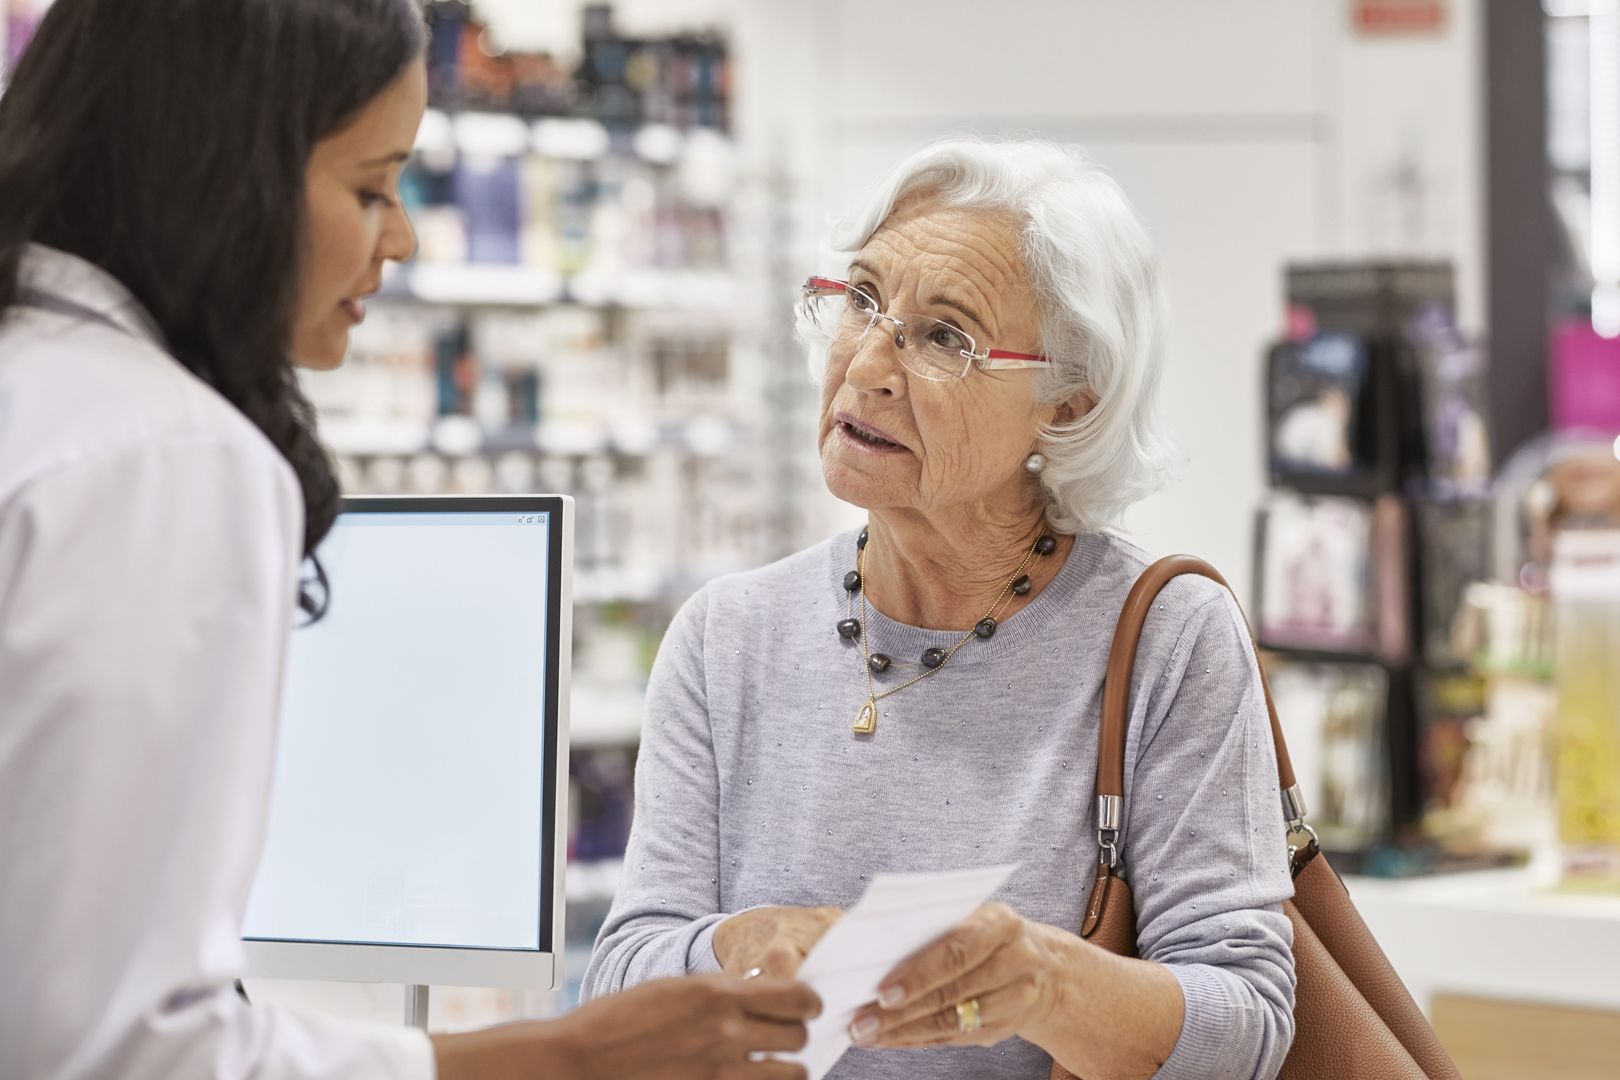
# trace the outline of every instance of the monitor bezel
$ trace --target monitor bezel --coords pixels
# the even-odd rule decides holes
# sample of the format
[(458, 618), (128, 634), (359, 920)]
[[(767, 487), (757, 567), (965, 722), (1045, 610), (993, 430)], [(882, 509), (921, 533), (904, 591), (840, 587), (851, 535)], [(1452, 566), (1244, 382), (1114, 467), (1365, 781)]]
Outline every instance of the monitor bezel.
[(410, 945), (243, 938), (246, 976), (254, 978), (515, 988), (556, 989), (562, 972), (567, 862), (569, 715), (572, 629), (574, 500), (565, 495), (503, 495), (499, 496), (355, 496), (343, 498), (339, 513), (549, 513), (553, 524), (548, 530), (548, 592), (547, 617), (546, 697), (554, 722), (546, 726), (543, 766), (551, 795), (542, 811), (541, 897), (550, 897), (550, 907), (541, 906), (538, 950), (438, 945)]

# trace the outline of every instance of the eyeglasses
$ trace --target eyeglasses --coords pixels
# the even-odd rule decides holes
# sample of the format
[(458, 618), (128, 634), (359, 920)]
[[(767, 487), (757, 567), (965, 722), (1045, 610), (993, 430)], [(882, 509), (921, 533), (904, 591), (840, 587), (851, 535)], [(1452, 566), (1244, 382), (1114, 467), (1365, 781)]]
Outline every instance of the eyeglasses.
[(1034, 369), (1048, 365), (1048, 357), (991, 349), (981, 352), (974, 338), (959, 327), (927, 316), (909, 314), (902, 318), (885, 314), (874, 297), (846, 281), (812, 276), (801, 290), (800, 315), (810, 330), (827, 341), (841, 344), (856, 340), (880, 322), (886, 323), (905, 369), (927, 380), (946, 382), (964, 379), (975, 364), (982, 370)]

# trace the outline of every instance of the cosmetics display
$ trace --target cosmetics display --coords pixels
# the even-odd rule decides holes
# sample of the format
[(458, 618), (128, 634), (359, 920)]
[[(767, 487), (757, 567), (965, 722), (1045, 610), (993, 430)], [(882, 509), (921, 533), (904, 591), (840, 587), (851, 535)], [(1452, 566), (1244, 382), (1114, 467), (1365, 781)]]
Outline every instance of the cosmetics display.
[[(1315, 664), (1273, 659), (1267, 666), (1274, 702), (1289, 726), (1289, 750), (1299, 782), (1308, 794), (1312, 823), (1325, 847), (1335, 850), (1368, 848), (1389, 832), (1389, 773), (1380, 750), (1389, 698), (1387, 670), (1375, 664)], [(1316, 722), (1306, 726), (1296, 723), (1302, 717), (1318, 718)]]
[(1371, 456), (1362, 436), (1366, 425), (1361, 417), (1370, 404), (1366, 399), (1369, 359), (1365, 344), (1353, 335), (1323, 332), (1300, 342), (1284, 342), (1272, 352), (1268, 382), (1271, 441), (1271, 469), (1274, 479), (1297, 475), (1349, 476), (1368, 469)]
[(1274, 649), (1374, 655), (1391, 664), (1405, 661), (1411, 649), (1409, 541), (1408, 507), (1389, 495), (1370, 501), (1334, 496), (1305, 496), (1279, 491), (1270, 496), (1260, 515), (1258, 537), (1262, 577), (1258, 585), (1259, 632), (1262, 643)]
[(705, 31), (656, 39), (622, 34), (605, 4), (585, 9), (577, 61), (506, 49), (470, 4), (431, 3), (430, 107), (400, 188), (419, 240), (415, 259), (388, 271), (341, 369), (304, 379), (349, 493), (363, 494), (561, 492), (576, 498), (569, 900), (564, 988), (539, 1011), (569, 1008), (618, 877), (633, 805), (633, 775), (647, 679), (661, 635), (681, 602), (707, 580), (784, 555), (798, 496), (780, 489), (781, 430), (795, 425), (772, 412), (805, 403), (770, 398), (752, 368), (770, 365), (769, 341), (788, 340), (791, 323), (772, 333), (773, 295), (756, 263), (773, 248), (776, 212), (746, 214), (729, 134), (729, 58), (725, 40)]
[(1415, 499), (1412, 503), (1416, 529), (1422, 660), (1431, 668), (1438, 671), (1464, 669), (1474, 658), (1456, 645), (1456, 625), (1466, 604), (1467, 590), (1476, 583), (1490, 581), (1492, 573), (1490, 554), (1493, 503), (1487, 499), (1473, 497), (1464, 499)]
[(1458, 637), (1472, 587), (1490, 578), (1491, 509), (1489, 437), (1484, 423), (1484, 352), (1455, 329), (1452, 272), (1444, 263), (1401, 262), (1303, 265), (1287, 269), (1288, 334), (1271, 349), (1266, 370), (1267, 468), (1273, 486), (1259, 513), (1256, 549), (1256, 628), (1280, 686), (1278, 703), (1291, 743), (1304, 747), (1302, 777), (1323, 821), (1322, 838), (1350, 867), (1393, 876), (1432, 870), (1467, 858), (1496, 859), (1500, 836), (1468, 817), (1479, 798), (1493, 790), (1489, 742), (1501, 743), (1495, 730), (1480, 731), (1485, 697)]
[(1555, 666), (1557, 690), (1555, 782), (1565, 887), (1620, 893), (1620, 673), (1614, 660), (1620, 653), (1620, 528), (1568, 528), (1556, 538), (1551, 582), (1556, 624)]
[(1455, 785), (1447, 781), (1426, 801), (1424, 831), (1454, 850), (1524, 851), (1547, 850), (1556, 843), (1554, 771), (1558, 693), (1554, 677), (1555, 622), (1544, 578), (1528, 588), (1487, 578), (1467, 585), (1450, 634), (1449, 654), (1467, 660), (1464, 667), (1435, 671), (1430, 677), (1423, 723), (1436, 730), (1425, 746), (1426, 768), (1432, 766), (1438, 776), (1455, 775)]
[(1423, 411), (1423, 436), (1425, 449), (1427, 488), (1444, 500), (1478, 500), (1487, 495), (1491, 485), (1491, 449), (1486, 421), (1487, 403), (1485, 357), (1482, 347), (1465, 339), (1442, 320), (1418, 342), (1415, 350)]
[(420, 250), (416, 262), (388, 281), (389, 292), (428, 301), (535, 302), (574, 299), (588, 303), (615, 302), (724, 312), (728, 297), (725, 204), (734, 187), (734, 149), (728, 137), (714, 132), (643, 129), (633, 138), (620, 139), (592, 120), (525, 121), (495, 114), (450, 114), (430, 110), (419, 135), (418, 155), (402, 180), (402, 195), (416, 225)]
[(583, 38), (579, 62), (572, 68), (553, 55), (505, 48), (494, 29), (478, 17), (477, 5), (457, 0), (434, 0), (426, 6), (433, 42), (430, 54), (430, 93), (435, 106), (452, 109), (481, 109), (525, 116), (591, 117), (611, 127), (626, 128), (647, 124), (724, 129), (729, 126), (730, 62), (727, 43), (721, 35), (706, 30), (660, 38), (629, 37), (618, 29), (611, 4), (590, 4), (583, 9)]

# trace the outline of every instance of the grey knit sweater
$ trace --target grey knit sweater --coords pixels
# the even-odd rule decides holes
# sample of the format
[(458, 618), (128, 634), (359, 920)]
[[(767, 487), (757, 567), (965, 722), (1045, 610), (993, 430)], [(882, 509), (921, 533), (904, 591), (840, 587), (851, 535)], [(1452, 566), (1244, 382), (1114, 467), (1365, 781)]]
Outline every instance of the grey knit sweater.
[[(1031, 919), (1077, 932), (1095, 865), (1094, 794), (1102, 684), (1113, 627), (1128, 590), (1146, 563), (1140, 552), (1112, 535), (1080, 536), (1055, 581), (987, 640), (971, 641), (935, 676), (882, 702), (876, 735), (856, 738), (850, 726), (867, 694), (858, 647), (836, 633), (850, 602), (841, 580), (856, 560), (856, 535), (849, 532), (768, 567), (714, 581), (683, 606), (663, 643), (650, 684), (637, 780), (636, 811), (622, 884), (589, 966), (584, 991), (594, 997), (659, 977), (717, 970), (711, 935), (725, 915), (758, 905), (851, 906), (874, 873), (1016, 863), (1021, 867), (996, 897)], [(1183, 988), (1187, 1009), (1178, 1045), (1159, 1075), (1168, 1078), (1273, 1077), (1293, 1034), (1291, 927), (1279, 904), (1291, 894), (1268, 723), (1250, 647), (1233, 600), (1208, 580), (1182, 578), (1168, 586), (1145, 624), (1131, 698), (1121, 856), (1137, 905), (1140, 955), (1168, 965)], [(991, 1049), (851, 1050), (830, 1077), (1041, 1080), (1051, 1059), (1032, 1044), (1013, 1039)], [(895, 658), (878, 689), (916, 675), (924, 649), (950, 646), (961, 634), (905, 626), (873, 611), (866, 623), (872, 650)]]

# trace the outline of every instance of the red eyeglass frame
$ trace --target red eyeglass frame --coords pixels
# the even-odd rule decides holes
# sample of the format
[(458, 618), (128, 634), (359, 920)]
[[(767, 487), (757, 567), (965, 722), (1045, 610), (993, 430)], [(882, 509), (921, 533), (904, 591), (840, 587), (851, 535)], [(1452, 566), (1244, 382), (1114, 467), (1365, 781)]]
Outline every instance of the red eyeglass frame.
[[(1030, 354), (998, 349), (987, 349), (981, 353), (964, 353), (965, 357), (983, 369), (1005, 370), (1027, 368), (1037, 368), (1051, 363), (1050, 358), (1043, 355)], [(811, 276), (801, 291), (806, 298), (816, 294), (825, 295), (837, 292), (846, 293), (851, 289), (858, 289), (848, 281), (825, 277)], [(882, 320), (904, 325), (902, 321), (878, 312), (873, 321)], [(959, 332), (973, 341), (973, 336), (964, 330)]]

